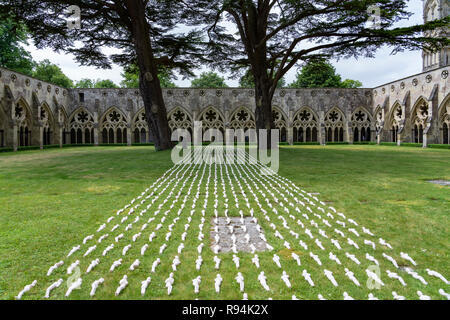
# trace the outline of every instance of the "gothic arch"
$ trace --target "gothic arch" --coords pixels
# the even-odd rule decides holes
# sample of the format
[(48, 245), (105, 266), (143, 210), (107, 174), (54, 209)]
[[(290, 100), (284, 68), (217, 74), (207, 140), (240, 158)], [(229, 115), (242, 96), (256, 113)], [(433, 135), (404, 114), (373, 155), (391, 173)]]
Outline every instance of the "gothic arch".
[(283, 111), (279, 108), (277, 106), (273, 106), (272, 109), (272, 115), (274, 126), (274, 127), (280, 131), (280, 141), (282, 142), (286, 142), (287, 140), (287, 118)]
[(90, 144), (94, 143), (94, 118), (92, 114), (88, 110), (83, 107), (78, 107), (72, 114), (69, 119), (70, 133), (70, 144)]
[(145, 108), (141, 108), (135, 115), (132, 121), (132, 127), (133, 139), (134, 143), (147, 143), (151, 141), (150, 136), (150, 131), (147, 123), (145, 111)]
[(12, 115), (17, 127), (18, 146), (31, 146), (32, 120), (32, 113), (30, 107), (24, 98), (21, 97), (15, 101), (13, 113)]
[(304, 106), (297, 111), (293, 118), (293, 138), (294, 142), (318, 142), (319, 119), (318, 115), (313, 111), (311, 107)]
[(351, 118), (351, 125), (353, 132), (353, 142), (367, 141), (371, 141), (372, 117), (368, 111), (363, 107), (358, 107), (353, 111)]
[(115, 107), (110, 107), (102, 116), (100, 119), (100, 130), (102, 138), (102, 143), (106, 144), (127, 143), (128, 141), (127, 135), (128, 125), (128, 119), (122, 111)]
[(383, 107), (382, 109), (381, 105), (377, 105), (377, 106), (374, 113), (375, 121), (375, 129), (378, 135), (380, 134), (384, 126), (385, 120), (385, 118), (383, 112)]
[(61, 142), (62, 144), (66, 144), (70, 143), (70, 135), (69, 118), (65, 107), (59, 104), (57, 110), (58, 122), (62, 129), (62, 133)]
[(211, 106), (210, 106), (206, 108), (199, 114), (198, 121), (202, 121), (202, 131), (204, 132), (209, 129), (218, 129), (224, 134), (225, 128), (225, 124), (224, 120), (226, 118), (223, 116), (219, 110)]
[(177, 129), (185, 129), (189, 130), (192, 134), (193, 126), (193, 121), (191, 116), (188, 111), (184, 108), (179, 106), (177, 106), (170, 111), (168, 115), (169, 127), (171, 131), (172, 132)]
[(332, 107), (326, 114), (324, 119), (325, 125), (325, 138), (327, 142), (344, 142), (344, 129), (345, 117), (343, 112), (337, 107)]
[(392, 143), (393, 142), (397, 142), (398, 138), (398, 133), (401, 128), (404, 117), (403, 110), (401, 105), (397, 100), (393, 105), (390, 111), (389, 118), (389, 126), (391, 138)]
[(450, 144), (450, 94), (448, 94), (441, 104), (439, 108), (439, 126), (440, 138), (440, 142), (444, 144)]
[(49, 106), (46, 102), (43, 102), (40, 106), (38, 117), (40, 124), (41, 125), (43, 129), (42, 136), (42, 141), (43, 145), (49, 145), (53, 142), (52, 136), (54, 135), (55, 125), (54, 117)]
[(242, 106), (235, 109), (230, 117), (229, 126), (232, 129), (244, 129), (244, 131), (248, 130), (249, 129), (254, 129), (256, 128), (254, 116), (253, 113), (247, 108)]
[(429, 104), (427, 100), (421, 95), (416, 101), (412, 109), (410, 121), (410, 125), (412, 133), (412, 141), (416, 143), (423, 143), (423, 133), (426, 126), (427, 121), (429, 117)]

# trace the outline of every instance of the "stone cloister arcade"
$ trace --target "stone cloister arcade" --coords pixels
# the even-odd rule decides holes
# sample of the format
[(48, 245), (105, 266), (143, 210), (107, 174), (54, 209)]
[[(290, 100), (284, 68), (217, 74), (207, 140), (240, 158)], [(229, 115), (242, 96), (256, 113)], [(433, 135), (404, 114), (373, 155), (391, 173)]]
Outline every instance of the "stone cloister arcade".
[[(372, 89), (278, 89), (273, 100), (273, 114), (274, 127), (280, 130), (280, 141), (291, 143), (318, 143), (322, 144), (342, 142), (352, 143), (363, 142), (417, 142), (426, 146), (431, 143), (450, 144), (450, 107), (448, 66), (406, 78)], [(145, 113), (139, 92), (134, 89), (68, 89), (59, 87), (4, 69), (0, 69), (0, 147), (18, 148), (28, 146), (36, 146), (74, 144), (122, 144), (147, 143), (153, 140), (145, 119)], [(224, 133), (226, 129), (245, 129), (255, 128), (255, 110), (254, 91), (250, 89), (204, 89), (177, 88), (163, 90), (170, 129), (184, 128), (192, 132), (194, 121), (202, 121), (203, 131), (212, 128), (219, 129)]]

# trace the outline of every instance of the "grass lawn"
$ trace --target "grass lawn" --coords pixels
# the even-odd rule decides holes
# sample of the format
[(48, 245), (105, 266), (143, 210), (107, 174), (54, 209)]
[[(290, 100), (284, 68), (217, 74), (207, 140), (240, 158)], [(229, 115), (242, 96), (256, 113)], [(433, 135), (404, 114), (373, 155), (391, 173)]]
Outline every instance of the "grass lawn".
[[(102, 263), (88, 275), (83, 275), (88, 265), (97, 256), (82, 257), (86, 247), (75, 254), (50, 277), (46, 277), (48, 267), (65, 258), (73, 246), (80, 244), (85, 236), (96, 233), (99, 226), (143, 191), (172, 166), (169, 152), (155, 152), (152, 147), (82, 147), (0, 154), (0, 299), (12, 299), (26, 285), (36, 279), (39, 284), (23, 297), (41, 300), (47, 287), (60, 278), (68, 278), (64, 271), (75, 259), (80, 259), (83, 281), (82, 290), (75, 290), (70, 298), (89, 299), (90, 283), (105, 275), (105, 284), (98, 289), (96, 298), (115, 299), (114, 292), (123, 274), (128, 273), (130, 285), (118, 298), (140, 299), (140, 282), (151, 275), (152, 281), (144, 298), (167, 298), (164, 282), (171, 270), (171, 263), (180, 241), (174, 241), (167, 249), (168, 261), (163, 261), (156, 274), (150, 274), (149, 270), (164, 240), (164, 230), (141, 260), (141, 267), (134, 272), (127, 271), (128, 267), (140, 254), (141, 245), (148, 242), (148, 234), (138, 239), (125, 258), (119, 274), (109, 274), (108, 269), (112, 262), (122, 257), (121, 251), (127, 240), (117, 245), (116, 251), (103, 258), (98, 254)], [(371, 292), (379, 298), (390, 299), (392, 289), (410, 298), (417, 298), (416, 291), (420, 290), (436, 299), (443, 297), (436, 293), (440, 287), (450, 291), (441, 281), (427, 277), (425, 267), (435, 270), (450, 278), (449, 247), (450, 188), (429, 183), (426, 180), (439, 179), (450, 180), (450, 150), (382, 146), (282, 146), (280, 152), (280, 174), (319, 198), (389, 242), (396, 249), (393, 255), (401, 265), (412, 266), (409, 262), (398, 258), (400, 251), (409, 253), (419, 265), (413, 268), (430, 282), (427, 287), (412, 279), (404, 289), (383, 275), (390, 285)], [(239, 270), (246, 276), (246, 291), (251, 299), (290, 299), (293, 293), (299, 298), (316, 299), (318, 292), (329, 299), (341, 299), (343, 290), (359, 300), (367, 298), (365, 269), (370, 263), (364, 262), (359, 271), (355, 264), (352, 270), (363, 284), (363, 290), (353, 286), (338, 269), (334, 270), (336, 279), (341, 285), (337, 290), (326, 280), (316, 278), (316, 286), (312, 289), (300, 275), (304, 267), (312, 274), (321, 270), (308, 261), (308, 252), (296, 251), (302, 258), (302, 267), (298, 268), (281, 242), (268, 234), (269, 224), (260, 218), (260, 223), (275, 251), (283, 260), (283, 268), (291, 277), (293, 288), (288, 291), (280, 279), (281, 271), (275, 267), (271, 259), (274, 252), (260, 252), (261, 266), (266, 273), (272, 292), (264, 293), (256, 279), (258, 273), (250, 261), (252, 255), (239, 254), (242, 266), (238, 271), (231, 260), (232, 254), (222, 254), (221, 274), (224, 279), (220, 295), (214, 293), (214, 254), (208, 247), (212, 210), (207, 210), (204, 231), (206, 240), (203, 254), (202, 281), (199, 299), (240, 299), (242, 295), (234, 278)], [(194, 269), (199, 241), (196, 236), (201, 215), (193, 215), (193, 223), (183, 252), (171, 299), (195, 299), (191, 281), (198, 275)], [(52, 292), (52, 298), (63, 299), (66, 289), (65, 284)], [(184, 215), (173, 231), (178, 237), (184, 230)], [(97, 246), (98, 253), (114, 240), (109, 238)], [(382, 268), (394, 271), (393, 265), (382, 261)], [(203, 198), (206, 191), (203, 183), (201, 193)], [(175, 216), (168, 217), (165, 228)], [(190, 198), (185, 207), (189, 209), (192, 202)], [(401, 273), (405, 281), (409, 275)], [(207, 190), (211, 193), (213, 181)], [(224, 208), (219, 204), (219, 213)], [(169, 194), (167, 189), (162, 196)]]

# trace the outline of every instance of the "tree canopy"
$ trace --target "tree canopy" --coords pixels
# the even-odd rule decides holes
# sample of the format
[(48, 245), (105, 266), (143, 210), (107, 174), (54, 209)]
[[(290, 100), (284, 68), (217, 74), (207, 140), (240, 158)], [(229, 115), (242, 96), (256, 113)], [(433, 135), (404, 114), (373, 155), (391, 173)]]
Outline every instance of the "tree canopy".
[(74, 86), (73, 81), (64, 74), (59, 66), (50, 62), (48, 59), (45, 59), (40, 62), (36, 64), (34, 69), (32, 73), (32, 76), (43, 81), (49, 82), (63, 87), (70, 88)]
[(34, 63), (30, 53), (25, 50), (22, 46), (27, 44), (27, 39), (28, 37), (25, 25), (15, 22), (11, 19), (5, 19), (0, 21), (0, 66), (6, 68), (31, 76), (33, 71)]
[(84, 78), (74, 84), (76, 88), (117, 88), (119, 87), (111, 80), (107, 79), (102, 80), (100, 79), (95, 80), (86, 78)]
[(225, 78), (221, 77), (221, 76), (214, 72), (210, 71), (211, 72), (203, 72), (200, 76), (196, 78), (191, 81), (191, 87), (196, 88), (227, 88), (228, 86), (225, 81)]
[[(239, 82), (239, 86), (243, 88), (253, 88), (255, 87), (255, 83), (254, 78), (250, 70), (247, 70), (244, 75), (240, 78)], [(277, 85), (277, 88), (282, 88), (286, 86), (286, 82), (284, 77), (282, 78), (281, 78)]]
[[(120, 83), (122, 87), (129, 88), (139, 88), (139, 68), (134, 64), (133, 64), (125, 68), (124, 73), (121, 74), (124, 79)], [(169, 69), (164, 67), (159, 67), (158, 77), (162, 88), (175, 88), (176, 86), (172, 80), (173, 76)]]
[(297, 74), (296, 80), (288, 86), (292, 88), (354, 88), (361, 87), (362, 83), (356, 80), (347, 79), (343, 81), (340, 75), (336, 73), (335, 67), (329, 62), (324, 59), (319, 59), (315, 60), (312, 60), (305, 64)]

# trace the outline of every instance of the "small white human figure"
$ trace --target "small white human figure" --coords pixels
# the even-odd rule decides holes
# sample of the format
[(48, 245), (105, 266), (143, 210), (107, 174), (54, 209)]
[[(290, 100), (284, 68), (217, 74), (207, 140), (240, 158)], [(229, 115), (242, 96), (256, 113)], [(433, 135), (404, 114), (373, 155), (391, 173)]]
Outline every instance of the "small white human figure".
[(341, 265), (341, 263), (338, 257), (331, 252), (329, 254), (329, 258), (334, 261), (339, 265)]
[(90, 296), (93, 297), (95, 294), (97, 289), (100, 284), (104, 283), (104, 278), (100, 278), (100, 279), (94, 281), (91, 286)]
[(234, 254), (232, 259), (235, 264), (237, 269), (239, 268), (240, 264), (240, 260), (238, 256), (235, 255)]
[(311, 278), (310, 274), (308, 273), (306, 269), (304, 269), (302, 273), (302, 275), (306, 281), (310, 284), (310, 286), (314, 287), (315, 285)]
[(403, 296), (398, 295), (395, 291), (392, 291), (393, 298), (396, 300), (405, 300), (407, 299)]
[(280, 259), (278, 255), (274, 254), (273, 258), (272, 259), (279, 268), (281, 268)]
[(237, 276), (235, 278), (238, 283), (240, 287), (240, 291), (243, 292), (244, 290), (244, 278), (242, 274), (240, 273), (242, 272), (238, 272)]
[(355, 285), (360, 286), (360, 283), (359, 282), (354, 275), (353, 271), (352, 273), (348, 268), (345, 268), (345, 273), (346, 275)]
[(194, 293), (198, 294), (199, 292), (199, 288), (201, 281), (201, 276), (198, 276), (198, 277), (192, 280), (192, 281), (194, 288)]
[(141, 295), (144, 296), (147, 288), (149, 285), (151, 281), (151, 277), (148, 277), (147, 279), (141, 282)]
[(17, 300), (20, 300), (22, 298), (23, 294), (24, 294), (29, 291), (35, 286), (36, 286), (37, 282), (37, 280), (35, 280), (30, 284), (25, 286), (23, 290), (20, 292), (19, 293), (16, 297)]
[(354, 300), (354, 298), (353, 298), (346, 292), (343, 293), (344, 299), (345, 300)]
[(322, 263), (317, 255), (316, 255), (311, 252), (310, 253), (310, 257), (314, 259), (319, 266), (323, 265), (322, 264)]
[(257, 268), (258, 268), (260, 267), (258, 255), (256, 253), (252, 259), (253, 264), (254, 263)]
[(300, 257), (294, 252), (292, 252), (291, 255), (293, 259), (297, 262), (298, 266), (302, 265), (301, 264)]
[(379, 262), (372, 256), (367, 253), (366, 252), (366, 256), (365, 256), (367, 260), (374, 262), (376, 265), (379, 265)]
[(220, 265), (221, 259), (216, 256), (214, 256), (214, 259), (213, 259), (215, 263), (215, 268), (217, 271), (220, 267)]
[(266, 277), (263, 270), (258, 276), (258, 279), (261, 284), (266, 291), (269, 291), (270, 289), (268, 285), (267, 286)]
[(450, 300), (450, 294), (445, 292), (442, 288), (441, 289), (440, 288), (438, 292), (440, 292), (438, 293), (447, 298), (447, 300)]
[(285, 272), (287, 271), (283, 271), (281, 278), (284, 282), (288, 288), (291, 288), (291, 284), (289, 280), (289, 275)]
[(326, 269), (324, 271), (325, 276), (329, 279), (332, 284), (336, 287), (338, 286), (338, 284), (333, 275), (332, 271), (330, 271)]
[(167, 294), (170, 295), (172, 291), (174, 280), (173, 275), (175, 274), (171, 273), (170, 272), (169, 278), (166, 279), (165, 282), (167, 290)]
[(63, 284), (63, 279), (59, 279), (59, 280), (50, 285), (46, 290), (45, 296), (43, 297), (47, 298), (51, 297), (50, 296), (51, 291), (56, 288), (60, 286), (61, 286), (62, 282)]
[(449, 281), (441, 274), (435, 271), (431, 270), (427, 268), (426, 270), (429, 275), (432, 276), (436, 277), (442, 280), (445, 284), (449, 284)]
[(360, 265), (360, 261), (357, 259), (355, 255), (350, 254), (347, 252), (346, 251), (346, 256), (357, 264)]
[(215, 279), (215, 289), (216, 293), (219, 293), (220, 291), (220, 287), (223, 280), (220, 274), (217, 274), (216, 278)]
[(421, 291), (417, 291), (417, 295), (418, 294), (420, 300), (431, 300), (431, 297), (423, 294)]
[(384, 286), (384, 285), (383, 281), (379, 278), (377, 274), (372, 271), (368, 269), (366, 269), (366, 273), (368, 277), (372, 279), (376, 282), (382, 286)]
[(118, 296), (124, 288), (128, 285), (127, 276), (128, 275), (124, 275), (124, 277), (120, 280), (119, 285), (119, 286), (116, 290), (115, 295)]

